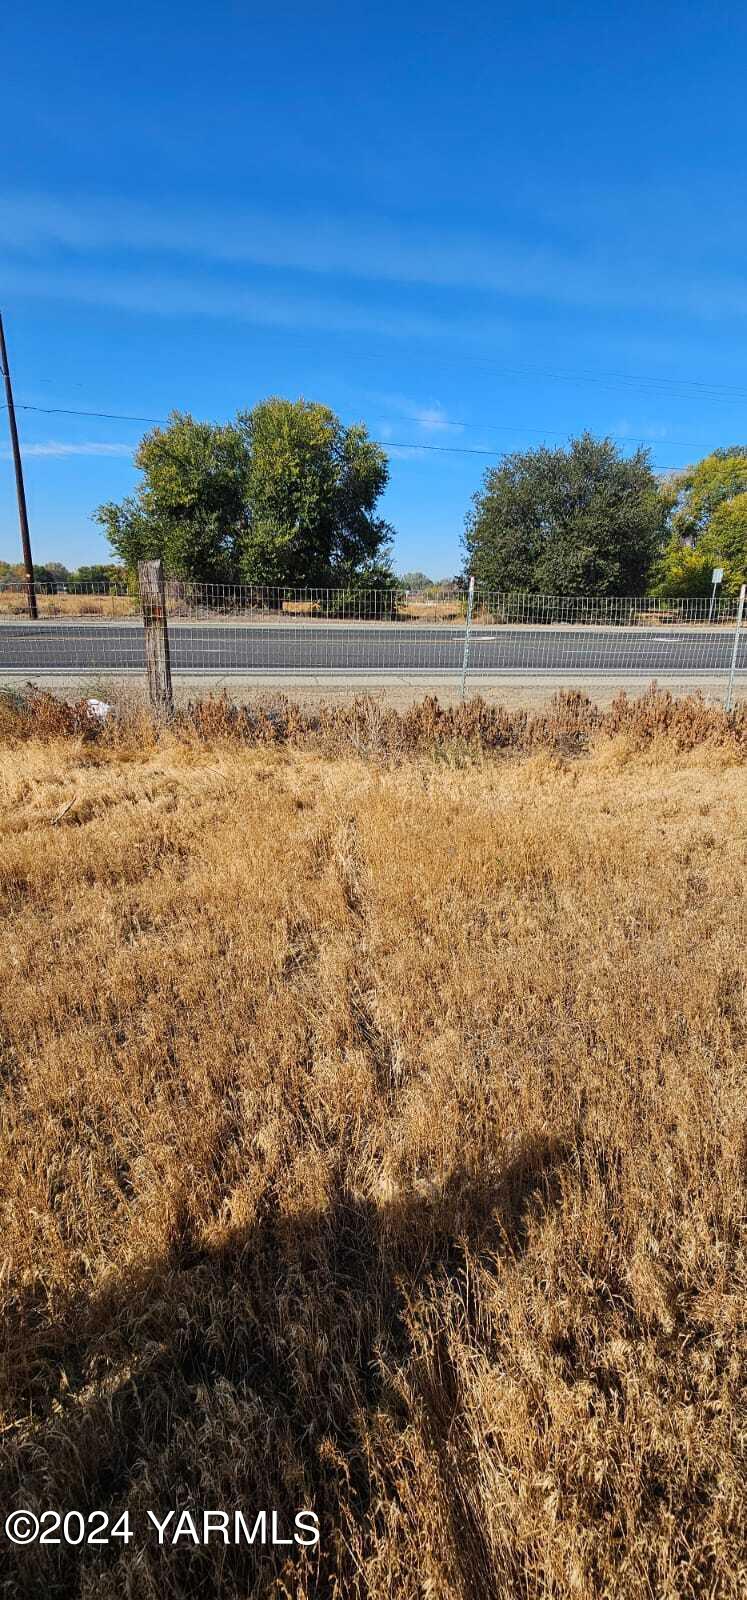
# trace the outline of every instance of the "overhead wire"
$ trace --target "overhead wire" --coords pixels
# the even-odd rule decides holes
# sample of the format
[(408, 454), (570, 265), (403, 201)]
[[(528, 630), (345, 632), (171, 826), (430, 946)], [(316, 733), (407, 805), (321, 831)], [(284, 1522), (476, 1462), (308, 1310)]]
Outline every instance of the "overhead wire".
[[(170, 418), (63, 407), (44, 407), (29, 403), (16, 402), (16, 410), (45, 415), (56, 415), (101, 420), (134, 422), (153, 425), (168, 426)], [(388, 438), (372, 441), (384, 448), (494, 457), (500, 453), (497, 449), (478, 446), (434, 444), (419, 440), (404, 441)], [(446, 427), (466, 427), (523, 434), (532, 433), (542, 437), (567, 438), (572, 435), (561, 431), (533, 427), (475, 422), (457, 422), (444, 418), (442, 425)], [(663, 442), (650, 436), (633, 437), (626, 435), (604, 434), (619, 443), (630, 446), (654, 446)], [(423, 425), (423, 417), (415, 413), (405, 413), (405, 419)], [(684, 448), (704, 448), (697, 441), (676, 441)], [(664, 464), (660, 470), (678, 470), (681, 464)]]

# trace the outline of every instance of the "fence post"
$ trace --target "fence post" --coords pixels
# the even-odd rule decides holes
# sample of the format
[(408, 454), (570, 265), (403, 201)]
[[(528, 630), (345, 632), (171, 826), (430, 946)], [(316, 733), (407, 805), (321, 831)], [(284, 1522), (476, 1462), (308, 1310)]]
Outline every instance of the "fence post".
[(727, 712), (733, 710), (733, 691), (741, 629), (745, 606), (745, 599), (747, 592), (747, 584), (742, 584), (740, 591), (737, 610), (733, 647), (730, 666), (730, 670), (724, 705)]
[(159, 719), (169, 717), (173, 711), (173, 701), (163, 565), (161, 560), (138, 561), (138, 575), (144, 632), (145, 665), (150, 699), (153, 710)]
[(475, 581), (474, 576), (470, 576), (469, 582), (463, 656), (461, 684), (461, 700), (465, 701), (466, 687), (466, 680), (468, 667), (470, 638), (472, 623)]

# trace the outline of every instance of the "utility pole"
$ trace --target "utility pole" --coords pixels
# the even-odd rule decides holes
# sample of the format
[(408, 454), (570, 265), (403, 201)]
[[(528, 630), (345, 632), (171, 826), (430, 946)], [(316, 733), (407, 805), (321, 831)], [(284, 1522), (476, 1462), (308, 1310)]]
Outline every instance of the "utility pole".
[(38, 615), (24, 483), (20, 450), (8, 359), (1, 313), (0, 315), (0, 361), (4, 378), (11, 442), (15, 471), (19, 518), (29, 613), (30, 617), (36, 621)]

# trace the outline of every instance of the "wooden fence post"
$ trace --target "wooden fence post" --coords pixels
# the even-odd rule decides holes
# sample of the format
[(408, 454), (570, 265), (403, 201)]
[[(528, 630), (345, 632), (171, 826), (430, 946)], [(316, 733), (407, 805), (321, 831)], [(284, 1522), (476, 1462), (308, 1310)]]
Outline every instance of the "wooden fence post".
[(173, 701), (163, 565), (161, 560), (138, 561), (138, 575), (144, 630), (145, 663), (150, 700), (154, 712), (159, 719), (170, 717), (173, 712)]

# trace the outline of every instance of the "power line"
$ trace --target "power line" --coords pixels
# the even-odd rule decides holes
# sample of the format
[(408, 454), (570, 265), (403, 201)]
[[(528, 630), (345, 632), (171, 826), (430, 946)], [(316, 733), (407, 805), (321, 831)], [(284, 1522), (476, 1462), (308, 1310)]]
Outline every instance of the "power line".
[[(502, 377), (539, 378), (553, 381), (619, 387), (626, 389), (640, 389), (648, 393), (671, 393), (676, 390), (697, 391), (699, 395), (729, 401), (747, 401), (747, 390), (737, 386), (697, 379), (677, 378), (659, 374), (628, 373), (604, 369), (593, 373), (587, 370), (577, 371), (561, 368), (557, 369), (520, 363), (508, 366), (497, 364), (486, 358), (462, 354), (457, 362), (437, 358), (436, 367), (445, 370), (454, 370), (465, 365), (476, 366)], [(370, 350), (356, 356), (356, 362), (390, 362), (392, 355)], [(316, 345), (299, 342), (294, 345), (297, 350), (316, 350)], [(36, 380), (41, 383), (51, 383), (57, 381), (52, 377), (41, 377)], [(165, 419), (135, 418), (130, 420), (160, 421)]]
[[(537, 427), (465, 421), (444, 417), (441, 425), (447, 428), (461, 428), (478, 429), (482, 432), (508, 432), (522, 434), (531, 433), (540, 434), (543, 438), (548, 437), (566, 439), (570, 436), (568, 430), (563, 431)], [(604, 431), (604, 437), (612, 439), (619, 443), (631, 445), (659, 445), (670, 443), (686, 448), (703, 449), (702, 441), (686, 440), (669, 441), (653, 436), (636, 436), (614, 434)], [(416, 413), (403, 413), (404, 418), (423, 425), (423, 415)]]
[[(91, 419), (135, 422), (168, 426), (169, 418), (60, 407), (43, 407), (27, 403), (17, 403), (16, 409), (45, 415), (74, 416)], [(489, 448), (449, 445), (437, 445), (419, 441), (400, 441), (388, 439), (371, 441), (386, 448), (428, 451), (438, 453), (467, 454), (493, 457), (499, 452)], [(544, 438), (549, 437), (565, 439), (572, 435), (567, 432), (528, 426), (524, 428), (513, 425), (473, 422), (448, 422), (447, 426), (467, 427), (524, 434), (537, 434)], [(650, 436), (632, 437), (625, 435), (604, 434), (623, 445), (656, 445), (663, 442)], [(676, 442), (684, 448), (703, 449), (701, 442), (685, 440)], [(406, 414), (406, 419), (422, 424), (422, 418), (416, 414)], [(677, 470), (673, 465), (662, 470)]]
[(499, 453), (492, 449), (477, 447), (437, 445), (416, 441), (405, 442), (393, 440), (373, 440), (372, 442), (377, 444), (386, 449), (422, 450), (432, 452), (466, 454), (494, 457)]
[(661, 375), (627, 374), (614, 372), (588, 373), (578, 373), (525, 366), (519, 366), (514, 368), (492, 369), (510, 376), (543, 377), (554, 381), (597, 384), (606, 387), (611, 385), (628, 389), (642, 387), (647, 393), (670, 391), (674, 389), (696, 390), (713, 398), (747, 401), (747, 391), (728, 385), (707, 383), (701, 380), (670, 378)]
[[(701, 380), (671, 378), (659, 375), (629, 374), (612, 371), (597, 373), (558, 370), (528, 365), (502, 366), (482, 357), (461, 355), (458, 362), (437, 358), (432, 370), (452, 371), (460, 370), (466, 365), (480, 368), (497, 376), (527, 379), (541, 378), (552, 381), (595, 385), (608, 390), (619, 388), (648, 394), (672, 397), (678, 389), (684, 392), (682, 397), (687, 398), (687, 391), (696, 391), (698, 398), (708, 398), (725, 402), (747, 401), (747, 391), (733, 386), (711, 383)], [(375, 351), (368, 351), (355, 355), (356, 365), (371, 362), (391, 362), (391, 355)], [(317, 346), (296, 342), (293, 349), (317, 352)]]
[[(435, 445), (416, 441), (403, 442), (392, 440), (372, 440), (373, 443), (378, 444), (384, 449), (405, 449), (409, 451), (429, 451), (433, 452), (475, 455), (496, 459), (500, 452), (496, 450), (476, 447)], [(657, 465), (653, 470), (658, 471), (678, 471), (683, 470), (683, 463), (670, 464)], [(559, 435), (559, 437), (570, 437), (567, 435)], [(626, 443), (633, 442), (626, 439)]]
[(109, 420), (122, 420), (126, 421), (168, 425), (168, 419), (137, 415), (81, 410), (77, 409), (56, 407), (52, 408), (19, 403), (16, 409), (48, 415), (66, 415)]

